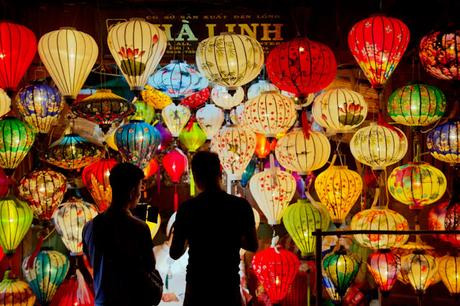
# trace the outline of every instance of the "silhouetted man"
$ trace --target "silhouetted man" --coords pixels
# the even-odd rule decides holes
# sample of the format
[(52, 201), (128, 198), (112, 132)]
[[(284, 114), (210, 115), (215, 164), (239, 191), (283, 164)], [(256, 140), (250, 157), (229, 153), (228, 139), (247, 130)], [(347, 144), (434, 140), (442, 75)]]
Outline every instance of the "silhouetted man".
[(241, 306), (239, 267), (240, 260), (239, 253), (240, 248), (253, 252), (257, 251), (258, 244), (255, 229), (254, 215), (251, 206), (245, 199), (227, 194), (221, 187), (221, 169), (218, 154), (200, 151), (195, 154), (192, 161), (192, 170), (196, 185), (200, 192), (198, 196), (183, 203), (178, 210), (174, 226), (175, 230), (169, 256), (177, 260), (189, 245), (189, 262), (187, 267), (186, 286), (184, 306), (216, 305)]

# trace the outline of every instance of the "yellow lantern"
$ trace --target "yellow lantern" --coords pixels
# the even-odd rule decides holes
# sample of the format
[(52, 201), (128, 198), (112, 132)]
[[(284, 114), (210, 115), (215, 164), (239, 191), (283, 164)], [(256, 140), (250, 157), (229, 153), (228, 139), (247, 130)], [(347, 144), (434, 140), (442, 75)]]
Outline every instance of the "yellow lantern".
[(10, 112), (11, 103), (11, 99), (10, 98), (4, 90), (0, 88), (0, 117), (2, 117), (8, 113)]
[(159, 27), (148, 22), (141, 18), (133, 18), (128, 21), (119, 23), (109, 29), (107, 38), (107, 42), (111, 53), (122, 73), (130, 86), (131, 90), (143, 90), (148, 78), (154, 71), (161, 59), (166, 49), (167, 43), (167, 39), (165, 33)]
[(95, 41), (90, 35), (69, 27), (47, 33), (40, 38), (38, 45), (38, 51), (40, 58), (62, 95), (70, 105), (78, 94), (95, 63), (98, 55), (98, 47)]
[(279, 224), (284, 212), (296, 191), (296, 182), (294, 178), (290, 173), (283, 171), (276, 167), (255, 174), (250, 180), (249, 187), (252, 195), (257, 204), (268, 220), (268, 224), (272, 225)]
[(329, 89), (317, 97), (314, 101), (312, 109), (312, 113), (316, 123), (327, 129), (337, 133), (341, 133), (352, 132), (354, 128), (358, 127), (366, 119), (368, 108), (363, 96), (359, 93), (346, 88)]
[(5, 254), (13, 254), (16, 249), (28, 231), (32, 223), (33, 217), (32, 209), (24, 202), (13, 196), (8, 196), (0, 200), (0, 232), (2, 233), (0, 236), (0, 244)]
[(275, 150), (275, 154), (277, 159), (281, 165), (288, 170), (297, 172), (297, 173), (302, 175), (320, 168), (326, 163), (329, 158), (331, 149), (330, 144), (326, 136), (320, 132), (310, 131), (308, 138), (301, 128), (296, 128), (278, 140)]
[(434, 256), (428, 254), (423, 250), (414, 250), (412, 253), (401, 257), (401, 273), (405, 275), (405, 276), (416, 292), (418, 294), (423, 294), (428, 287), (433, 284), (433, 276), (437, 273), (438, 267)]
[(178, 105), (171, 103), (162, 110), (162, 117), (167, 127), (171, 133), (173, 137), (178, 137), (182, 129), (184, 128), (191, 116), (191, 113), (188, 107), (180, 104)]
[(189, 152), (195, 152), (205, 143), (207, 138), (206, 135), (197, 122), (193, 122), (190, 127), (189, 125), (183, 129), (182, 130), (179, 135), (179, 141), (186, 147)]
[(196, 63), (200, 73), (204, 75), (210, 81), (225, 87), (234, 88), (244, 85), (248, 83), (258, 76), (264, 63), (264, 52), (262, 47), (258, 41), (248, 36), (231, 33), (223, 33), (220, 35), (210, 37), (200, 42), (196, 52)]
[(392, 164), (396, 163), (402, 159), (406, 153), (408, 148), (408, 142), (406, 137), (402, 131), (395, 127), (391, 129), (389, 128), (372, 122), (369, 126), (359, 129), (353, 136), (350, 142), (350, 150), (355, 159), (364, 164), (369, 166), (374, 170), (382, 170)]
[(449, 291), (451, 295), (459, 296), (460, 292), (460, 257), (456, 256), (445, 256), (440, 258), (438, 262), (439, 273), (444, 284)]
[(165, 108), (167, 106), (172, 103), (172, 101), (171, 97), (149, 85), (145, 85), (145, 90), (141, 91), (142, 100), (150, 104), (156, 109), (161, 110)]
[(146, 221), (145, 221), (149, 228), (151, 234), (151, 238), (154, 239), (154, 238), (158, 232), (161, 224), (161, 217), (159, 213), (157, 213), (157, 215), (156, 222), (150, 220), (154, 217), (149, 215), (152, 213), (150, 210), (147, 210)]
[(116, 127), (110, 129), (106, 134), (105, 139), (105, 143), (112, 149), (116, 151), (118, 151), (118, 149), (115, 142), (115, 135), (116, 131), (118, 128), (118, 126), (114, 126)]

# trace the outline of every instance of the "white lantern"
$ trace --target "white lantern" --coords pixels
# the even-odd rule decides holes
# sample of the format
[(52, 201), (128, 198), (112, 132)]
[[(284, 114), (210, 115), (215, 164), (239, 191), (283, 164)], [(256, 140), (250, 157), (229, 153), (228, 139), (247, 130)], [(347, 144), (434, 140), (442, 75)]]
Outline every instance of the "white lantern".
[(191, 117), (191, 113), (188, 107), (180, 104), (178, 105), (171, 103), (162, 110), (162, 117), (166, 125), (171, 133), (173, 137), (178, 137), (181, 131), (185, 126)]
[(212, 139), (213, 136), (217, 134), (223, 123), (224, 119), (224, 112), (219, 108), (212, 104), (206, 104), (205, 106), (199, 109), (196, 113), (196, 118), (198, 123), (207, 136), (207, 139)]
[(279, 89), (273, 84), (265, 80), (259, 80), (255, 83), (254, 83), (248, 88), (247, 93), (247, 97), (248, 99), (252, 99), (258, 96), (262, 93), (268, 91), (277, 91), (279, 94)]
[(244, 113), (245, 103), (242, 103), (237, 106), (230, 111), (230, 118), (232, 123), (236, 125), (243, 126), (245, 125), (244, 118)]
[(224, 109), (228, 110), (240, 104), (244, 99), (244, 91), (242, 87), (237, 87), (233, 93), (229, 91), (226, 87), (215, 85), (211, 91), (211, 99), (215, 104)]
[(0, 117), (2, 117), (8, 113), (9, 113), (11, 104), (11, 100), (10, 98), (4, 90), (0, 88)]

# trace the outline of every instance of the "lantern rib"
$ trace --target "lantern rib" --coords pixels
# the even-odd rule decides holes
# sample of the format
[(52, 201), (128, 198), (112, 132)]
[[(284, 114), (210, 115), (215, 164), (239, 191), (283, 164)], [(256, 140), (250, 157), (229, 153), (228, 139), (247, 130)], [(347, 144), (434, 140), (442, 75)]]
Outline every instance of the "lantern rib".
[[(244, 55), (245, 71), (243, 75), (240, 74), (240, 72), (239, 57), (237, 53), (236, 43), (234, 37), (236, 35), (230, 35), (231, 41), (232, 39), (232, 44), (234, 48), (236, 63), (237, 61), (236, 70), (235, 83), (241, 83), (242, 79), (243, 76), (247, 76), (246, 75), (248, 68), (247, 64), (248, 60), (248, 56), (246, 52), (246, 48), (242, 48), (244, 52)], [(245, 46), (244, 45), (242, 38), (239, 35), (237, 36), (240, 41), (241, 45)], [(252, 47), (252, 42), (251, 45)]]

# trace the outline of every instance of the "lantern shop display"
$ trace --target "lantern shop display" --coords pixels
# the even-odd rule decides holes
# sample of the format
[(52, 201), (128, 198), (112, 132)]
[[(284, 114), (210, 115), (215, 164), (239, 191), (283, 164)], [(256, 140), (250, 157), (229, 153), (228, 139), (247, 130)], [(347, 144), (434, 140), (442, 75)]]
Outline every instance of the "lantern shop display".
[(131, 18), (129, 21), (121, 22), (111, 27), (107, 36), (107, 43), (111, 53), (122, 73), (129, 85), (131, 90), (143, 90), (147, 82), (149, 76), (153, 74), (166, 49), (167, 43), (167, 39), (165, 33), (156, 25), (150, 23), (141, 18)]
[(196, 111), (196, 119), (201, 128), (206, 134), (208, 140), (212, 139), (214, 135), (218, 133), (224, 121), (224, 112), (213, 104), (206, 104), (205, 106)]
[(371, 254), (370, 255), (367, 262), (368, 269), (379, 288), (382, 293), (388, 293), (392, 288), (396, 282), (398, 274), (400, 267), (400, 260), (398, 256), (394, 254), (388, 249), (384, 249)]
[(147, 124), (151, 124), (154, 122), (155, 118), (155, 111), (154, 107), (150, 104), (144, 101), (140, 100), (136, 100), (133, 104), (135, 108), (135, 112), (130, 118), (130, 120), (142, 120), (146, 122)]
[(177, 184), (179, 184), (182, 176), (188, 167), (188, 160), (186, 156), (180, 149), (176, 148), (164, 155), (162, 162), (164, 168), (168, 174), (174, 184), (174, 209), (176, 212), (179, 204), (177, 188)]
[(203, 106), (209, 98), (210, 96), (210, 89), (207, 87), (197, 92), (192, 94), (186, 98), (182, 99), (181, 104), (186, 106), (193, 110), (195, 110)]
[[(446, 213), (450, 203), (450, 201), (446, 201), (441, 203), (433, 205), (428, 214), (428, 228), (431, 230), (437, 230), (442, 231), (446, 230), (445, 225), (445, 221)], [(449, 234), (450, 235), (444, 234), (439, 234), (434, 236), (448, 243), (454, 247), (459, 248), (460, 246), (460, 234), (453, 234), (455, 235)], [(451, 203), (457, 206), (459, 203)]]
[(112, 197), (112, 191), (109, 180), (110, 172), (113, 167), (117, 164), (116, 160), (112, 158), (103, 158), (98, 161), (87, 166), (83, 169), (81, 177), (83, 183), (90, 193), (95, 202), (97, 206), (99, 211), (105, 211), (111, 203)]
[(247, 97), (248, 99), (252, 99), (267, 91), (274, 91), (279, 92), (279, 89), (273, 84), (268, 81), (262, 79), (250, 85), (247, 91)]
[(164, 122), (171, 133), (173, 137), (178, 137), (181, 131), (185, 126), (191, 117), (191, 113), (189, 108), (183, 105), (176, 105), (172, 103), (167, 106), (163, 109), (161, 114)]
[(77, 269), (75, 275), (73, 275), (68, 279), (63, 282), (59, 287), (51, 303), (51, 306), (92, 306), (95, 304), (94, 300), (93, 291), (86, 282), (81, 272)]
[(438, 264), (438, 270), (441, 277), (442, 282), (446, 287), (451, 295), (456, 296), (460, 295), (460, 257), (456, 256), (451, 256), (447, 255), (439, 259)]
[(438, 267), (434, 256), (428, 254), (423, 250), (414, 250), (412, 253), (401, 257), (401, 273), (405, 275), (411, 285), (417, 294), (423, 294), (429, 286), (433, 284), (433, 276), (438, 272)]
[(9, 113), (11, 109), (11, 100), (7, 93), (1, 88), (0, 89), (0, 118)]
[(428, 135), (426, 142), (428, 150), (434, 158), (447, 163), (452, 164), (460, 164), (460, 121), (448, 120), (447, 122), (434, 128)]
[(153, 86), (146, 85), (145, 90), (141, 91), (141, 94), (142, 100), (150, 104), (156, 109), (161, 110), (167, 106), (168, 105), (172, 103), (172, 101), (171, 97), (170, 97), (164, 93), (152, 87)]
[(203, 130), (202, 130), (197, 122), (191, 122), (179, 133), (179, 141), (186, 147), (189, 152), (196, 152), (206, 141), (207, 137)]
[(215, 85), (211, 91), (211, 100), (218, 106), (225, 110), (229, 110), (239, 105), (244, 99), (244, 95), (245, 95), (244, 91), (242, 87), (238, 87), (231, 91), (227, 88), (219, 85)]
[(11, 275), (11, 271), (7, 270), (4, 275), (3, 279), (0, 283), (0, 305), (7, 306), (11, 305), (30, 306), (34, 306), (36, 298), (31, 289), (27, 283), (16, 278)]

